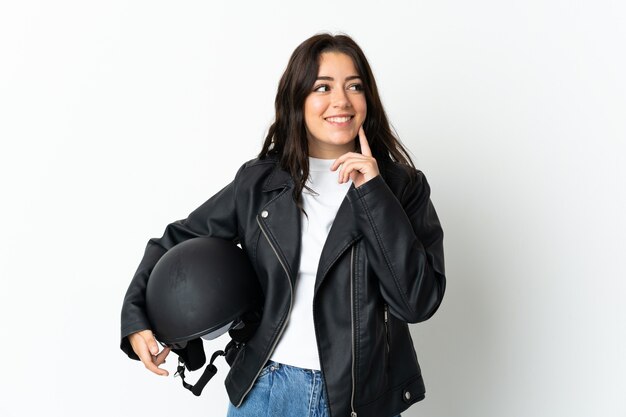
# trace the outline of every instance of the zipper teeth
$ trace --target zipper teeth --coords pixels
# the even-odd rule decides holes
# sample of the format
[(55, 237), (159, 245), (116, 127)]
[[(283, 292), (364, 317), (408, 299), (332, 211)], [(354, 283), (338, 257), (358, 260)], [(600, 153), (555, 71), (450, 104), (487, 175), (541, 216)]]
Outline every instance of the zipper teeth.
[(354, 304), (353, 271), (354, 245), (351, 251), (350, 274), (351, 303), (351, 318), (352, 338), (351, 342), (352, 354), (352, 382), (351, 405), (351, 417), (358, 417), (354, 407), (355, 385), (355, 343), (354, 308)]
[(384, 307), (384, 321), (385, 329), (386, 343), (387, 351), (389, 354), (390, 348), (390, 336), (389, 332), (388, 313), (388, 306), (385, 302)]
[(262, 370), (264, 365), (270, 357), (282, 335), (286, 326), (287, 320), (290, 314), (292, 308), (293, 300), (293, 288), (289, 274), (287, 269), (285, 265), (280, 257), (271, 241), (265, 231), (257, 215), (256, 219), (262, 232), (276, 256), (284, 270), (288, 279), (289, 284), (290, 288), (290, 303), (288, 311), (280, 331), (278, 335), (274, 341), (270, 350), (267, 356), (263, 362), (260, 369), (257, 372), (255, 377), (250, 385), (243, 395), (241, 400), (237, 405), (238, 408), (243, 402), (245, 398), (252, 388), (258, 376)]

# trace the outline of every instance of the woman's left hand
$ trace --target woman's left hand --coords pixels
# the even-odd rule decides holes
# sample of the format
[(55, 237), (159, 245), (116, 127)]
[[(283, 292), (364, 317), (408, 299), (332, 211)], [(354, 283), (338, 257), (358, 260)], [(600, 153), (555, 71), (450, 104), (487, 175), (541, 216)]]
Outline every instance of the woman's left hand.
[(339, 183), (345, 183), (350, 178), (356, 187), (359, 187), (376, 176), (380, 175), (376, 160), (372, 156), (371, 150), (367, 141), (362, 125), (359, 130), (359, 136), (361, 153), (351, 152), (346, 153), (335, 160), (331, 167), (331, 171), (334, 171), (341, 166), (338, 179)]

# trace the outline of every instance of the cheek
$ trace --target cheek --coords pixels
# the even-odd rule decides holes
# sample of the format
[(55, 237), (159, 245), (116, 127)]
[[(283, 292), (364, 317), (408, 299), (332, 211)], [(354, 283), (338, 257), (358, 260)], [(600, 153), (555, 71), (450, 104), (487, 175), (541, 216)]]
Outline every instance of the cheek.
[(351, 100), (351, 104), (354, 110), (360, 117), (360, 118), (364, 120), (366, 116), (367, 110), (367, 105), (366, 100), (364, 95), (360, 96), (356, 96)]
[(363, 97), (360, 101), (359, 99), (357, 111), (361, 113), (364, 119), (367, 113), (367, 104), (365, 98)]
[(327, 105), (323, 99), (319, 98), (311, 98), (306, 100), (305, 105), (305, 116), (310, 119), (319, 119), (324, 113), (326, 109)]

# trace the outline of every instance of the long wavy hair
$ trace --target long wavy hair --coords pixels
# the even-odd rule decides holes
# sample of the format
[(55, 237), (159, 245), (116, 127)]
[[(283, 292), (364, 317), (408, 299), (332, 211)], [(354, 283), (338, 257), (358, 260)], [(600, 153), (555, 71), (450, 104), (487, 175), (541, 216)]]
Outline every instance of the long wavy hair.
[[(305, 100), (312, 90), (318, 74), (320, 57), (323, 52), (339, 52), (348, 55), (352, 60), (363, 83), (366, 100), (367, 112), (363, 126), (373, 156), (376, 160), (382, 176), (386, 165), (393, 160), (414, 169), (414, 165), (406, 149), (392, 131), (382, 104), (371, 68), (363, 52), (354, 40), (345, 34), (335, 35), (323, 33), (313, 36), (301, 43), (294, 51), (280, 80), (275, 100), (275, 119), (268, 132), (258, 158), (264, 158), (270, 155), (276, 155), (282, 168), (290, 173), (295, 182), (293, 197), (299, 209), (303, 211), (301, 197), (303, 188), (311, 189), (305, 184), (309, 175), (308, 152), (308, 141), (304, 115), (304, 106)], [(357, 136), (355, 140), (355, 150), (360, 153), (360, 144)], [(416, 173), (411, 168), (412, 180)]]

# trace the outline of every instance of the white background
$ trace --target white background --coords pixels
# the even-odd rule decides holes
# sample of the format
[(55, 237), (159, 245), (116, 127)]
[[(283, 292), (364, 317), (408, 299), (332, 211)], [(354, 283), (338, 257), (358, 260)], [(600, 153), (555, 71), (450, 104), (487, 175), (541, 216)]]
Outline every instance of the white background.
[[(3, 1), (0, 6), (0, 224), (1, 416), (224, 416), (228, 399), (222, 382), (228, 368), (221, 358), (220, 370), (201, 398), (195, 398), (174, 379), (154, 376), (119, 350), (119, 314), (124, 293), (150, 237), (160, 237), (166, 224), (186, 215), (231, 180), (242, 162), (256, 156), (272, 119), (275, 88), (295, 46), (318, 31), (347, 32), (362, 46), (373, 68), (389, 118), (432, 186), (432, 198), (444, 227), (448, 289), (441, 309), (430, 321), (411, 327), (427, 387), (427, 397), (403, 416), (456, 417), (622, 417), (626, 416), (626, 329), (624, 247), (626, 105), (624, 4), (617, 1), (421, 1), (390, 3), (345, 0), (337, 2), (317, 1), (295, 6), (295, 2)], [(174, 354), (165, 366), (174, 371)]]

